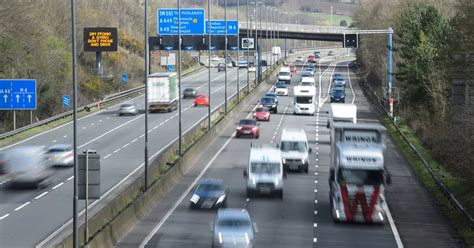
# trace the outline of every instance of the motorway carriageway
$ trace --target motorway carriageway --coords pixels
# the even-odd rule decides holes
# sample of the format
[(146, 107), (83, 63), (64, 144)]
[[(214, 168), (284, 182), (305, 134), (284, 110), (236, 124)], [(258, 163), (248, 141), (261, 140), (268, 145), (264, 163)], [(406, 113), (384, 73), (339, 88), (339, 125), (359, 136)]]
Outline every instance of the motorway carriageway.
[[(116, 245), (121, 248), (136, 247), (210, 247), (212, 240), (211, 226), (215, 217), (216, 211), (196, 210), (189, 209), (189, 200), (192, 195), (192, 188), (200, 178), (221, 178), (228, 190), (228, 208), (244, 208), (247, 203), (245, 180), (242, 173), (247, 168), (250, 144), (278, 143), (283, 128), (300, 128), (305, 130), (312, 150), (309, 173), (292, 172), (284, 182), (284, 195), (282, 200), (275, 197), (251, 197), (247, 207), (254, 223), (257, 247), (404, 247), (399, 232), (409, 237), (411, 231), (402, 224), (403, 230), (398, 230), (392, 217), (383, 225), (339, 224), (333, 223), (330, 213), (328, 176), (330, 159), (329, 130), (326, 126), (329, 108), (328, 94), (330, 86), (330, 79), (335, 72), (341, 73), (347, 79), (346, 94), (346, 102), (357, 103), (359, 120), (374, 121), (377, 117), (357, 84), (347, 66), (348, 59), (341, 58), (322, 64), (321, 69), (322, 75), (321, 94), (318, 111), (314, 116), (293, 116), (291, 103), (292, 87), (290, 87), (290, 96), (281, 96), (279, 100), (278, 113), (272, 115), (270, 122), (261, 122), (260, 139), (234, 138), (235, 125), (228, 125), (216, 141), (209, 145), (194, 163), (195, 165), (185, 176), (158, 204), (149, 215), (142, 220)], [(439, 229), (426, 229), (426, 233), (419, 232), (416, 236), (407, 239), (408, 247), (443, 247), (453, 247), (453, 240), (449, 238), (449, 229), (444, 225), (439, 213), (428, 206), (428, 202), (408, 201), (404, 209), (386, 209), (389, 215), (394, 212), (402, 219), (409, 219), (416, 228), (416, 223), (431, 223)], [(411, 194), (405, 191), (420, 192), (421, 185), (414, 184), (404, 185), (407, 180), (401, 178), (409, 176), (411, 181), (415, 180), (412, 174), (406, 175), (407, 165), (391, 141), (388, 140), (387, 165), (394, 182), (387, 190), (389, 195), (394, 194), (394, 197), (388, 197), (388, 203), (394, 202)], [(240, 114), (240, 118), (250, 117), (256, 97), (244, 112)], [(421, 216), (411, 209), (427, 208), (427, 216)], [(421, 200), (429, 197), (425, 192), (418, 195)], [(295, 85), (299, 77), (293, 77), (291, 86)], [(401, 191), (405, 192), (404, 196), (396, 195)], [(402, 185), (395, 180), (403, 179)]]

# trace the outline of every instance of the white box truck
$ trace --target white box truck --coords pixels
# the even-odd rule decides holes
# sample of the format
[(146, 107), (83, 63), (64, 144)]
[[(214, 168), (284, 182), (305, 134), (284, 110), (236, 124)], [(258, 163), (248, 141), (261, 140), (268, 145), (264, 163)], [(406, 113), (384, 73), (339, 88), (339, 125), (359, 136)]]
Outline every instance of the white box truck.
[(357, 122), (357, 106), (354, 104), (347, 104), (335, 103), (331, 103), (330, 108), (329, 117), (327, 121), (327, 128), (330, 128), (334, 122), (347, 122), (356, 124)]
[(179, 83), (175, 72), (166, 72), (162, 73), (156, 73), (149, 75), (147, 80), (148, 92), (148, 104), (149, 112), (170, 112), (177, 109), (178, 99), (179, 95), (178, 88)]
[(293, 107), (294, 113), (295, 115), (300, 114), (305, 114), (314, 115), (316, 108), (316, 88), (313, 86), (294, 86), (294, 92)]

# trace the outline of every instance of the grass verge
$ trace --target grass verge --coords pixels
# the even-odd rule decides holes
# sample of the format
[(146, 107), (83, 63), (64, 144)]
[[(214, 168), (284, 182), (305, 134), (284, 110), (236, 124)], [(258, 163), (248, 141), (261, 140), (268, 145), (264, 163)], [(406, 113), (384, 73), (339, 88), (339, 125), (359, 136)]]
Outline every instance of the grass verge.
[[(414, 171), (427, 190), (434, 196), (442, 210), (443, 214), (448, 218), (452, 226), (465, 242), (468, 247), (474, 247), (474, 229), (465, 220), (463, 215), (453, 206), (449, 200), (443, 193), (429, 173), (422, 162), (405, 141), (392, 124), (388, 117), (383, 117), (381, 121), (388, 131), (390, 135), (397, 145), (404, 156), (407, 160)], [(467, 209), (473, 209), (472, 199), (474, 198), (474, 192), (470, 188), (470, 184), (466, 181), (452, 175), (448, 172), (438, 163), (433, 159), (429, 151), (422, 146), (420, 142), (407, 125), (401, 121), (398, 124), (400, 129), (407, 138), (420, 152), (425, 158), (435, 172), (443, 181), (450, 190)]]

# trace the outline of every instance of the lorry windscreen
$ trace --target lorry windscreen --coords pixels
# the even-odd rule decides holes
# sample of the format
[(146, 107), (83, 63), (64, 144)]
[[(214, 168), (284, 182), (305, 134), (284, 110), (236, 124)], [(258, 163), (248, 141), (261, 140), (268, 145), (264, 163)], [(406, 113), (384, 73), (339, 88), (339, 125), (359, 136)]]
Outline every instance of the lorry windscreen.
[(303, 104), (309, 104), (313, 103), (313, 97), (311, 96), (298, 96), (300, 97), (296, 97), (296, 103)]
[(304, 152), (306, 151), (306, 147), (305, 142), (294, 142), (284, 141), (282, 142), (281, 143), (281, 151), (285, 152), (289, 151), (293, 151)]
[(346, 183), (344, 184), (366, 185), (379, 185), (383, 184), (383, 170), (370, 170), (356, 169), (352, 169), (340, 168), (338, 172), (338, 184)]
[(276, 163), (260, 162), (254, 162), (252, 163), (251, 164), (251, 173), (260, 174), (275, 174), (280, 173), (280, 164)]

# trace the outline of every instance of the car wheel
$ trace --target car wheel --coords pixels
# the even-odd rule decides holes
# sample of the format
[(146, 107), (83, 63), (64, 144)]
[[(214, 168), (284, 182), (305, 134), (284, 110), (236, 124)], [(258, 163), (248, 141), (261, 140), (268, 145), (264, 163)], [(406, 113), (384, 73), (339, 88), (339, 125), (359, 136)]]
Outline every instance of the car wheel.
[(308, 164), (304, 169), (304, 171), (307, 175), (309, 171), (309, 170), (308, 166), (309, 168)]
[(259, 134), (258, 134), (254, 137), (257, 139), (259, 139)]
[(240, 135), (238, 133), (235, 135), (237, 139), (238, 137), (239, 139)]
[(253, 197), (253, 195), (254, 195), (252, 190), (247, 189), (247, 190), (246, 194), (247, 198)]
[(198, 106), (196, 105), (198, 104), (194, 104), (194, 107)]

